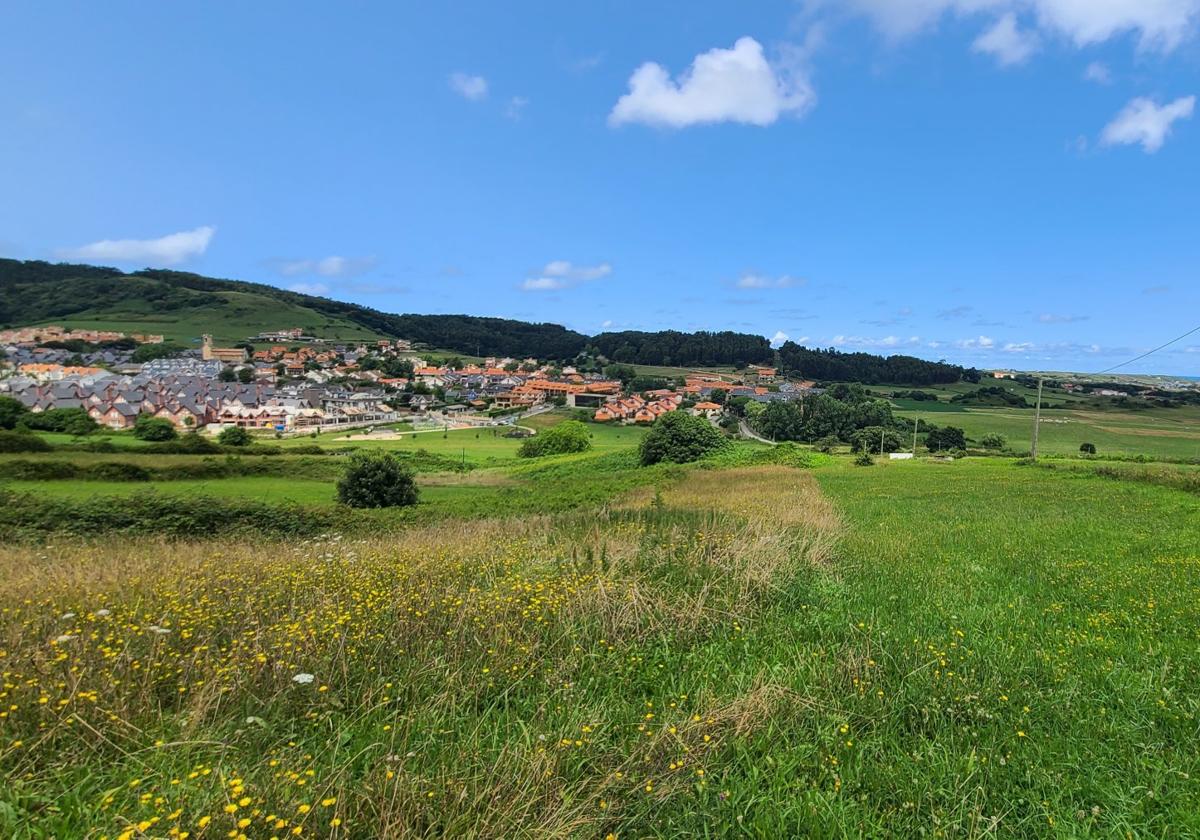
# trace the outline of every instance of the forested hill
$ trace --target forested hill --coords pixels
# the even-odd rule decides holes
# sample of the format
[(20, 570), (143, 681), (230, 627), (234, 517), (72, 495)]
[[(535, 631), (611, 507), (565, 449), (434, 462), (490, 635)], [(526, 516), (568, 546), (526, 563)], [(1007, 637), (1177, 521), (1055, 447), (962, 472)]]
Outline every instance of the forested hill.
[[(145, 270), (126, 274), (113, 268), (0, 259), (0, 325), (13, 326), (42, 323), (54, 320), (86, 322), (90, 327), (107, 323), (118, 329), (170, 333), (172, 324), (179, 324), (178, 338), (187, 338), (206, 330), (226, 340), (239, 340), (254, 332), (300, 326), (322, 336), (357, 338), (373, 335), (403, 338), (433, 347), (468, 354), (570, 359), (584, 348), (588, 337), (555, 324), (536, 324), (514, 320), (463, 315), (390, 314), (356, 304), (288, 291), (264, 284), (211, 278), (189, 273), (163, 270)], [(231, 332), (221, 329), (233, 319), (239, 326)]]
[(783, 372), (813, 380), (919, 385), (953, 382), (978, 375), (958, 366), (906, 356), (887, 356), (805, 348), (788, 341), (776, 353), (762, 336), (727, 331), (686, 333), (671, 330), (606, 332), (590, 337), (555, 324), (465, 315), (391, 314), (357, 304), (284, 290), (266, 284), (211, 278), (184, 272), (150, 269), (129, 273), (106, 267), (0, 259), (0, 328), (56, 322), (69, 325), (137, 332), (163, 333), (169, 339), (187, 343), (206, 331), (226, 342), (240, 341), (259, 332), (298, 326), (321, 337), (354, 341), (380, 337), (404, 338), (429, 347), (468, 355), (525, 357), (569, 361), (586, 349), (620, 363), (685, 367), (778, 364)]

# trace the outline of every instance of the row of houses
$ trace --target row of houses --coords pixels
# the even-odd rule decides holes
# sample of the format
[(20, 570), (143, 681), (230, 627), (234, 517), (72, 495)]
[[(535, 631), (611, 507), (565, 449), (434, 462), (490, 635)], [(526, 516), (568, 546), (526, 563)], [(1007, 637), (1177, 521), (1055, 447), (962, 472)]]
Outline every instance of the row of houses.
[(128, 334), (123, 332), (68, 328), (55, 325), (41, 326), (25, 327), (0, 331), (0, 344), (25, 345), (32, 345), (56, 341), (79, 340), (94, 344), (120, 340), (128, 338), (142, 344), (161, 344), (165, 338), (161, 335), (136, 333)]
[(626, 397), (614, 397), (594, 412), (593, 419), (598, 422), (617, 422), (652, 423), (664, 414), (677, 410), (683, 401), (682, 395), (671, 392), (650, 392), (645, 396), (633, 395)]
[(93, 379), (77, 379), (44, 383), (18, 377), (4, 383), (9, 394), (34, 412), (66, 408), (82, 408), (99, 424), (117, 430), (134, 427), (139, 416), (146, 415), (166, 419), (182, 429), (199, 428), (213, 424), (278, 430), (391, 422), (398, 414), (381, 392), (365, 392), (315, 387), (276, 390), (272, 385), (259, 383), (225, 383), (197, 376), (122, 377), (110, 376)]

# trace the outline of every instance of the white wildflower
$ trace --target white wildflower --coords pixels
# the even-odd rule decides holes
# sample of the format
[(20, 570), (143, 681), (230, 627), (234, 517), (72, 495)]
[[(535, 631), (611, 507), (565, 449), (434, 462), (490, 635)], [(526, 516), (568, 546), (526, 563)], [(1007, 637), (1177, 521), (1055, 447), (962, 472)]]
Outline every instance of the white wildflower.
[(292, 679), (295, 683), (303, 685), (311, 684), (314, 680), (314, 675), (310, 673), (302, 673), (304, 672), (295, 674)]

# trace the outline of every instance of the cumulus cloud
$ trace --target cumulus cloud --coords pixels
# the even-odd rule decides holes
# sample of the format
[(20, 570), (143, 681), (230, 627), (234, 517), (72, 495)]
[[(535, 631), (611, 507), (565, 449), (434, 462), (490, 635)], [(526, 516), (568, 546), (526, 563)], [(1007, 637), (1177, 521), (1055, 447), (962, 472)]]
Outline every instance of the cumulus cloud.
[(606, 262), (592, 266), (576, 265), (568, 261), (558, 260), (547, 264), (535, 275), (525, 279), (519, 287), (525, 291), (555, 291), (570, 288), (579, 284), (604, 278), (612, 274), (612, 265)]
[(139, 239), (101, 240), (77, 248), (60, 250), (59, 255), (64, 258), (85, 260), (93, 262), (129, 262), (159, 265), (175, 265), (204, 254), (217, 230), (212, 226), (202, 226), (189, 231), (173, 233), (154, 239)]
[(1119, 114), (1102, 130), (1101, 143), (1106, 146), (1140, 144), (1146, 153), (1153, 154), (1161, 148), (1171, 133), (1173, 124), (1178, 120), (1190, 118), (1194, 112), (1195, 96), (1185, 96), (1161, 106), (1149, 98), (1139, 97), (1131, 100)]
[(980, 335), (979, 337), (960, 340), (955, 342), (955, 346), (961, 349), (971, 350), (974, 349), (992, 349), (995, 345), (995, 341), (988, 336)]
[(1038, 48), (1038, 35), (1031, 30), (1022, 30), (1018, 25), (1015, 13), (1010, 12), (1003, 15), (973, 42), (972, 49), (976, 52), (991, 55), (1002, 66), (1014, 66), (1024, 63)]
[(1200, 0), (807, 0), (806, 7), (810, 14), (822, 10), (836, 10), (867, 17), (885, 37), (897, 42), (935, 26), (946, 15), (964, 17), (982, 14), (1030, 14), (1041, 31), (1070, 40), (1079, 47), (1101, 43), (1120, 35), (1130, 33), (1137, 35), (1141, 48), (1169, 51), (1190, 35), (1200, 13)]
[(801, 116), (813, 107), (817, 96), (798, 61), (769, 63), (758, 40), (742, 36), (730, 49), (716, 48), (696, 56), (689, 69), (673, 79), (666, 68), (656, 62), (646, 62), (635, 70), (629, 80), (629, 92), (618, 99), (609, 116), (609, 124), (615, 126), (631, 123), (677, 128), (701, 124), (730, 122), (764, 126), (771, 125), (784, 115)]
[(781, 330), (779, 330), (770, 338), (770, 345), (776, 349), (789, 340), (789, 335)]
[(1095, 82), (1099, 84), (1108, 84), (1111, 80), (1111, 72), (1107, 65), (1102, 62), (1094, 61), (1087, 65), (1084, 71), (1083, 77), (1085, 80)]
[(734, 284), (741, 289), (772, 289), (791, 288), (803, 284), (804, 280), (787, 275), (776, 277), (753, 273), (745, 273)]
[(486, 97), (488, 90), (488, 81), (482, 76), (469, 74), (461, 72), (456, 72), (451, 74), (448, 81), (451, 89), (462, 97), (471, 101), (479, 101)]
[(278, 271), (284, 276), (316, 275), (329, 278), (340, 278), (353, 277), (363, 274), (375, 266), (377, 260), (373, 257), (355, 257), (329, 256), (325, 258), (286, 260), (279, 264)]

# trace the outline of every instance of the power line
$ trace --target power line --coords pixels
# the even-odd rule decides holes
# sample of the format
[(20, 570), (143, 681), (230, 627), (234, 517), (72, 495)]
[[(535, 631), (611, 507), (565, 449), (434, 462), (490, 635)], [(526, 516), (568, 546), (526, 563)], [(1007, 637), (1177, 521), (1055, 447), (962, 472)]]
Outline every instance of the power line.
[(1200, 331), (1200, 325), (1185, 333), (1155, 348), (1127, 361), (1101, 371), (1093, 375), (1102, 375), (1141, 360), (1187, 337)]

